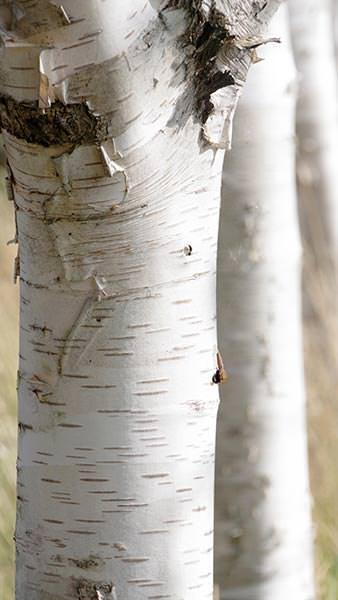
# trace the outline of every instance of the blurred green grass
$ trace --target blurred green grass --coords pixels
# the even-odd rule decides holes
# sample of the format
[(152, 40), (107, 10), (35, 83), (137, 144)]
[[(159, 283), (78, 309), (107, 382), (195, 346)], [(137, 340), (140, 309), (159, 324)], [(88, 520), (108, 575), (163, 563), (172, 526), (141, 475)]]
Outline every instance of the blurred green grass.
[(304, 293), (307, 304), (304, 321), (305, 367), (308, 397), (308, 407), (310, 470), (311, 486), (313, 497), (313, 512), (316, 536), (315, 551), (318, 600), (338, 600), (338, 422), (338, 320), (337, 287), (333, 274), (333, 269), (326, 263), (317, 260), (318, 256), (311, 249), (305, 253), (304, 284)]
[(307, 154), (297, 143), (297, 174), (298, 202), (303, 248), (303, 306), (304, 356), (308, 406), (308, 428), (311, 488), (313, 497), (313, 518), (316, 537), (315, 546), (317, 593), (317, 600), (338, 600), (338, 397), (338, 271), (332, 260), (336, 250), (330, 245), (328, 222), (333, 215), (328, 214), (320, 191), (325, 175), (318, 165), (315, 170), (311, 148)]

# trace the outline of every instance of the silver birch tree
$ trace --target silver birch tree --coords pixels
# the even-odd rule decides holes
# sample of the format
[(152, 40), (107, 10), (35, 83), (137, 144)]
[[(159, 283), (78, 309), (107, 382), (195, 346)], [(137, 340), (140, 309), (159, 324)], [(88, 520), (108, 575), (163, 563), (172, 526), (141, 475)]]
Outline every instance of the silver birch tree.
[(337, 270), (338, 260), (338, 172), (337, 168), (338, 148), (337, 69), (336, 63), (333, 26), (334, 18), (331, 0), (290, 0), (289, 4), (292, 39), (296, 64), (299, 75), (299, 88), (297, 108), (297, 125), (298, 159), (297, 169), (299, 184), (300, 210), (305, 238), (314, 242), (323, 259), (331, 258)]
[(312, 541), (308, 479), (304, 390), (302, 357), (300, 283), (301, 251), (298, 228), (295, 180), (294, 125), (295, 120), (296, 78), (289, 40), (286, 5), (277, 14), (272, 24), (273, 35), (280, 34), (282, 45), (264, 48), (264, 60), (251, 68), (245, 90), (235, 117), (233, 149), (225, 159), (219, 241), (218, 315), (220, 348), (230, 379), (221, 390), (221, 403), (217, 433), (215, 549), (216, 557), (216, 581), (219, 585), (222, 600), (309, 600), (314, 598), (312, 564)]
[(336, 0), (319, 2), (312, 0), (307, 3), (291, 0), (290, 5), (291, 29), (299, 81), (297, 120), (297, 138), (298, 142), (297, 163), (299, 207), (301, 220), (304, 250), (303, 289), (303, 312), (306, 377), (309, 399), (309, 410), (308, 415), (310, 439), (311, 473), (314, 496), (314, 514), (316, 526), (316, 566), (318, 597), (336, 597), (337, 593), (337, 574), (332, 566), (336, 552), (331, 534), (329, 542), (326, 533), (329, 520), (335, 521), (335, 492), (337, 485), (335, 458), (337, 451), (337, 437), (334, 429), (337, 380), (338, 376), (338, 312), (337, 308), (338, 236), (338, 163), (337, 58), (337, 12), (338, 4)]
[(229, 142), (232, 116), (263, 23), (270, 17), (280, 1), (226, 0), (113, 0), (17, 0), (0, 2), (2, 53), (0, 73), (0, 115), (8, 163), (8, 191), (15, 204), (19, 251), (14, 274), (20, 280), (21, 302), (20, 326), (18, 500), (16, 534), (17, 560), (16, 600), (206, 599), (212, 597), (214, 431), (218, 403), (215, 305), (215, 266), (222, 159)]

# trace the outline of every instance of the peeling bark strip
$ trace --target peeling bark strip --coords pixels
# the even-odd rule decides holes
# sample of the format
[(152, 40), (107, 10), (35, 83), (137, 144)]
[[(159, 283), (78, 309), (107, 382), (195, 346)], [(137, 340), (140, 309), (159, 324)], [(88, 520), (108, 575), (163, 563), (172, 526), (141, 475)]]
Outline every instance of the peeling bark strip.
[(224, 365), (222, 357), (220, 353), (221, 352), (217, 352), (216, 358), (217, 362), (217, 368), (212, 378), (212, 382), (216, 384), (220, 384), (225, 383), (228, 379), (228, 375), (224, 367)]
[(191, 45), (194, 49), (192, 55), (194, 66), (193, 83), (195, 88), (196, 110), (198, 116), (204, 124), (215, 107), (210, 98), (211, 94), (224, 87), (235, 84), (235, 79), (229, 70), (220, 70), (216, 62), (219, 51), (226, 41), (233, 39), (228, 29), (226, 20), (223, 14), (215, 8), (215, 3), (211, 2), (209, 14), (205, 13), (203, 0), (171, 0), (164, 9), (177, 8), (183, 8), (189, 13), (189, 20), (187, 30), (183, 38), (185, 42)]
[[(18, 7), (7, 31), (1, 28), (3, 59), (0, 66), (0, 112), (9, 166), (9, 185), (16, 209), (20, 252), (21, 329), (20, 336), (18, 495), (21, 499), (16, 524), (17, 568), (15, 600), (116, 600), (182, 599), (207, 600), (213, 595), (213, 504), (214, 448), (218, 390), (211, 377), (224, 378), (221, 361), (216, 359), (215, 264), (223, 151), (230, 143), (232, 117), (250, 60), (250, 51), (231, 42), (260, 32), (249, 0), (218, 0), (211, 5), (184, 2), (160, 11), (160, 0), (64, 0), (20, 0), (7, 6)], [(221, 14), (229, 20), (229, 33)]]
[(33, 144), (39, 144), (45, 147), (70, 143), (76, 145), (83, 143), (94, 143), (102, 141), (107, 137), (108, 128), (105, 118), (93, 115), (86, 104), (79, 104), (65, 105), (58, 101), (43, 112), (36, 103), (17, 102), (8, 96), (0, 96), (0, 127), (16, 137)]

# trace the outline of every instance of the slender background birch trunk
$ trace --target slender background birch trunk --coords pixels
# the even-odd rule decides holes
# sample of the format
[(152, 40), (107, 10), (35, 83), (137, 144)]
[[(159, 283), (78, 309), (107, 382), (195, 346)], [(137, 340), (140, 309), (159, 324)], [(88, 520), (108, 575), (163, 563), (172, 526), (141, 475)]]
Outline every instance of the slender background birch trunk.
[(8, 191), (15, 204), (19, 246), (15, 269), (21, 291), (19, 388), (19, 429), (16, 600), (94, 600), (167, 598), (193, 600), (212, 597), (214, 435), (219, 390), (212, 382), (216, 369), (215, 271), (220, 186), (223, 150), (228, 147), (232, 116), (252, 53), (250, 35), (255, 36), (280, 2), (218, 1), (210, 7), (205, 2), (128, 0), (23, 1), (1, 6), (3, 57), (0, 74), (0, 114), (8, 163)]
[(331, 4), (333, 32), (334, 38), (335, 56), (337, 67), (338, 65), (338, 4), (337, 0), (332, 0)]
[(292, 36), (299, 76), (299, 95), (297, 115), (298, 157), (297, 163), (299, 203), (304, 249), (303, 292), (303, 316), (305, 336), (305, 356), (306, 378), (309, 400), (309, 426), (311, 479), (314, 496), (314, 516), (316, 527), (316, 570), (318, 599), (336, 598), (338, 594), (338, 584), (336, 564), (337, 546), (337, 522), (336, 515), (338, 480), (336, 463), (337, 449), (337, 392), (338, 368), (337, 253), (337, 213), (338, 209), (337, 170), (338, 158), (337, 87), (337, 1), (304, 3), (293, 0), (290, 5)]
[(299, 184), (300, 215), (305, 238), (316, 246), (316, 250), (323, 260), (332, 260), (337, 270), (338, 262), (338, 144), (337, 65), (335, 57), (332, 4), (330, 0), (290, 0), (289, 4), (292, 41), (299, 78), (299, 90), (297, 108), (297, 143), (298, 152), (297, 169)]
[(221, 405), (218, 423), (216, 482), (216, 581), (220, 586), (222, 599), (260, 600), (313, 599), (312, 542), (308, 481), (305, 406), (302, 355), (300, 279), (301, 253), (298, 226), (295, 181), (294, 123), (295, 119), (296, 77), (289, 41), (286, 7), (282, 7), (272, 23), (271, 34), (282, 36), (282, 46), (269, 45), (264, 51), (265, 60), (253, 66), (235, 118), (233, 148), (225, 160), (219, 242), (218, 314), (220, 347), (229, 376), (229, 382), (221, 390)]

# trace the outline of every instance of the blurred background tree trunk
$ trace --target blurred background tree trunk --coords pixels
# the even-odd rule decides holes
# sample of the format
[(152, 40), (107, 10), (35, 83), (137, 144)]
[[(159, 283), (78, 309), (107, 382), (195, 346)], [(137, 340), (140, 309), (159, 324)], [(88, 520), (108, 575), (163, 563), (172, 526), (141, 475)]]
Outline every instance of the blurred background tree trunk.
[(338, 525), (337, 516), (338, 494), (338, 474), (336, 465), (338, 418), (337, 391), (338, 387), (338, 308), (337, 304), (338, 174), (337, 76), (338, 58), (338, 4), (337, 0), (289, 0), (292, 39), (298, 72), (297, 139), (297, 175), (299, 208), (304, 251), (303, 290), (303, 307), (306, 379), (309, 402), (309, 427), (311, 482), (314, 496), (314, 517), (316, 525), (316, 560), (317, 592), (319, 600), (333, 600), (338, 598)]
[(335, 51), (335, 55), (337, 67), (338, 67), (338, 1), (336, 0), (331, 0), (332, 21), (333, 29), (334, 43)]
[(333, 32), (334, 17), (331, 0), (289, 0), (289, 6), (292, 42), (299, 79), (297, 109), (297, 168), (300, 214), (303, 236), (316, 250), (319, 261), (333, 261), (336, 269), (338, 265), (338, 141), (337, 68)]
[(216, 581), (220, 586), (222, 599), (259, 600), (314, 599), (313, 581), (312, 538), (308, 476), (301, 326), (301, 253), (298, 225), (295, 180), (295, 155), (294, 132), (296, 91), (294, 66), (289, 40), (287, 15), (285, 5), (274, 19), (270, 34), (282, 36), (282, 46), (269, 46), (264, 51), (265, 61), (251, 67), (246, 87), (235, 118), (233, 148), (225, 160), (219, 240), (218, 314), (219, 344), (229, 376), (229, 383), (221, 389), (221, 404), (218, 422), (216, 462)]

